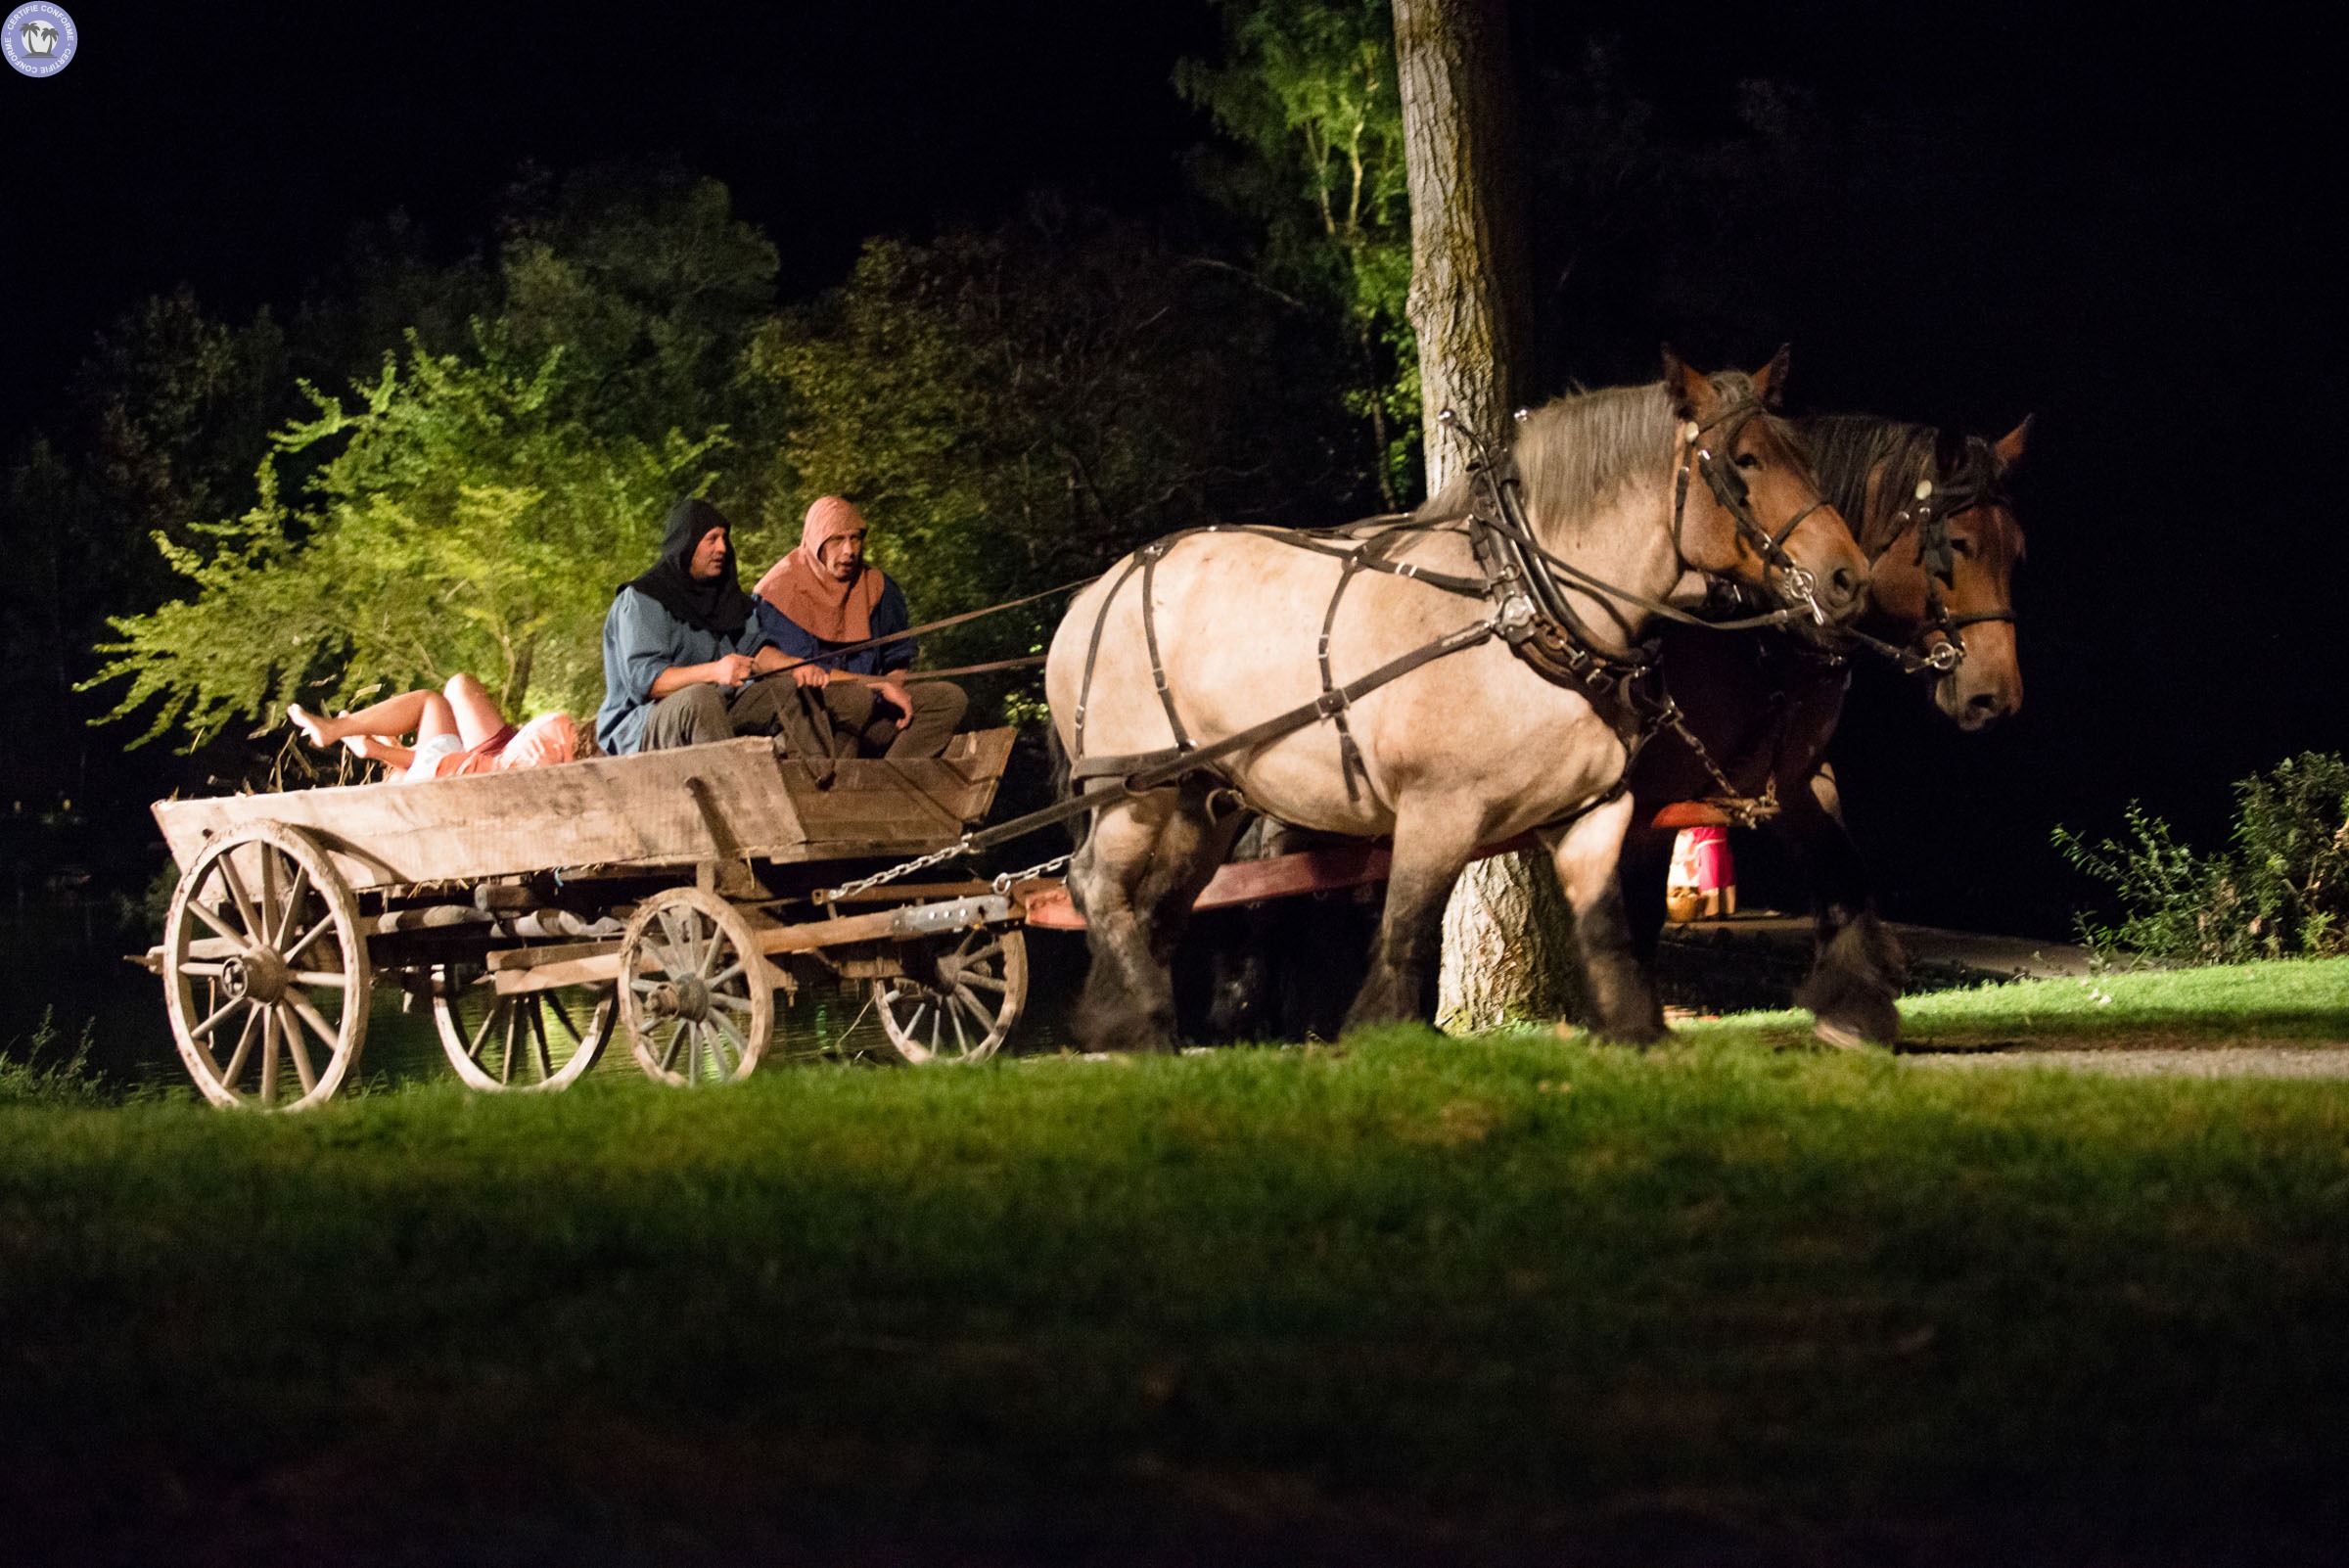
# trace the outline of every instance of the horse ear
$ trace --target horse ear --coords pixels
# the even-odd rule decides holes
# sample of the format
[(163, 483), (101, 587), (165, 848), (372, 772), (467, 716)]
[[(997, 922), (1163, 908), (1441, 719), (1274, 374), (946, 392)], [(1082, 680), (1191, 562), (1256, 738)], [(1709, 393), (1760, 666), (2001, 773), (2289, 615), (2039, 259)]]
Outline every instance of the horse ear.
[(1684, 362), (1668, 343), (1662, 348), (1665, 387), (1673, 401), (1675, 418), (1684, 421), (1702, 421), (1718, 399), (1708, 377)]
[(2035, 415), (2028, 416), (2014, 429), (1996, 442), (1994, 449), (2000, 461), (2002, 472), (2009, 470), (2022, 458)]
[(1766, 406), (1774, 410), (1783, 404), (1785, 383), (1789, 374), (1790, 358), (1790, 344), (1782, 344), (1776, 350), (1769, 364), (1751, 378)]

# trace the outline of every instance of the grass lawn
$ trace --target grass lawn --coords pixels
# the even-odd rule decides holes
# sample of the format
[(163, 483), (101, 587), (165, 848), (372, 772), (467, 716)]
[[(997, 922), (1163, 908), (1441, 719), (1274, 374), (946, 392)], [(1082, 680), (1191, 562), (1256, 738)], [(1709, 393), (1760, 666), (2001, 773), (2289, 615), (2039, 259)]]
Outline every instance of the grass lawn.
[[(167, 1099), (82, 1106), (0, 1073), (0, 1559), (128, 1563), (1284, 1562), (2338, 1562), (2349, 1527), (2349, 1084), (1930, 1073), (1892, 1056), (1811, 1051), (1790, 1014), (1693, 1025), (1645, 1055), (1530, 1032), (1458, 1041), (1402, 1029), (1324, 1047), (1246, 1049), (1120, 1064), (1036, 1057), (966, 1071), (797, 1067), (696, 1094), (598, 1076), (561, 1098), (501, 1101), (435, 1084), (266, 1121)], [(2005, 987), (1918, 998), (1908, 1015), (1924, 1041), (2349, 1042), (2349, 960)]]

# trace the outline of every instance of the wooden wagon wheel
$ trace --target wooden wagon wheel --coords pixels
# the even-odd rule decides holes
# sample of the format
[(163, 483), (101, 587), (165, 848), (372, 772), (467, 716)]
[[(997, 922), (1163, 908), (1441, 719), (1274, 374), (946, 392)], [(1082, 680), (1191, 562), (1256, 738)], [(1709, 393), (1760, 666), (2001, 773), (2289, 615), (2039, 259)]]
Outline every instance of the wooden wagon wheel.
[(372, 977), (355, 898), (323, 851), (299, 829), (265, 822), (239, 830), (207, 848), (180, 883), (165, 917), (163, 972), (166, 1005), (180, 1054), (204, 1095), (222, 1107), (299, 1111), (333, 1095), (355, 1066), (367, 1033)]
[(746, 918), (720, 897), (696, 887), (665, 891), (640, 905), (629, 923), (621, 951), (620, 1012), (635, 1056), (648, 1076), (672, 1084), (730, 1082), (755, 1070), (773, 1028), (772, 979)]
[(975, 930), (901, 946), (904, 975), (874, 981), (876, 1010), (890, 1041), (908, 1063), (976, 1062), (994, 1054), (1018, 1020), (1024, 1007), (1028, 977), (1024, 934), (1016, 927)]
[(500, 996), (485, 971), (473, 964), (436, 965), (432, 980), (433, 1010), (439, 1038), (452, 1068), (468, 1086), (483, 1091), (560, 1091), (594, 1067), (609, 1040), (617, 1020), (616, 987), (611, 984), (561, 988)]

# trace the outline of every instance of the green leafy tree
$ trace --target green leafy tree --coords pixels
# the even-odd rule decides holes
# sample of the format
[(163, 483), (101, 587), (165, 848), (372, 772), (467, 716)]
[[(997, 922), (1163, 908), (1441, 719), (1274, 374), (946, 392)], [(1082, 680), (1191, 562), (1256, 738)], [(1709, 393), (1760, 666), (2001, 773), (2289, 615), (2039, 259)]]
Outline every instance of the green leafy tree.
[(1409, 221), (1392, 23), (1388, 0), (1221, 0), (1226, 45), (1224, 63), (1182, 62), (1174, 74), (1178, 90), (1208, 112), (1244, 157), (1199, 160), (1198, 172), (1211, 195), (1265, 225), (1260, 270), (1266, 283), (1341, 317), (1353, 356), (1344, 403), (1373, 432), (1378, 488), (1391, 509), (1407, 489), (1418, 428), (1417, 351), (1405, 307), (1410, 277)]
[[(770, 313), (776, 253), (758, 229), (735, 218), (724, 186), (670, 170), (616, 169), (527, 180), (512, 193), (494, 270), (468, 259), (436, 270), (413, 230), (398, 218), (354, 240), (350, 297), (302, 311), (296, 359), (340, 366), (364, 346), (372, 354), (347, 393), (325, 395), (299, 381), (306, 410), (271, 421), (250, 506), (221, 522), (186, 523), (218, 490), (184, 493), (154, 535), (180, 598), (115, 618), (95, 685), (127, 682), (109, 717), (147, 715), (146, 740), (175, 728), (192, 744), (296, 697), (334, 704), (385, 685), (434, 684), (460, 669), (479, 675), (512, 712), (558, 705), (588, 712), (600, 698), (600, 623), (615, 586), (646, 566), (675, 495), (710, 489), (732, 413), (765, 408), (740, 378), (745, 345)], [(459, 303), (478, 311), (459, 335), (448, 317)], [(411, 323), (392, 346), (381, 335), (402, 315)]]
[(729, 421), (739, 396), (736, 378), (746, 341), (773, 314), (777, 252), (763, 232), (735, 216), (724, 184), (668, 167), (621, 166), (583, 170), (558, 180), (531, 174), (511, 193), (499, 261), (500, 300), (484, 324), (484, 339), (501, 356), (533, 363), (558, 346), (596, 373), (573, 388), (572, 417), (611, 433), (645, 437), (672, 427), (690, 430)]
[[(599, 629), (612, 590), (648, 561), (671, 497), (700, 487), (722, 432), (646, 439), (596, 435), (567, 413), (565, 356), (556, 350), (528, 370), (415, 350), (345, 399), (312, 392), (318, 417), (285, 427), (258, 474), (259, 501), (240, 518), (201, 527), (202, 548), (158, 533), (156, 543), (193, 592), (145, 615), (116, 618), (97, 682), (129, 682), (110, 718), (153, 709), (142, 743), (175, 727), (198, 742), (239, 717), (261, 717), (295, 698), (340, 704), (374, 688), (436, 684), (461, 669), (480, 676), (515, 714), (539, 704), (590, 712), (601, 693)], [(303, 453), (338, 440), (297, 506), (279, 496), (279, 455)]]
[[(1093, 573), (1140, 540), (1201, 522), (1267, 516), (1267, 506), (1352, 488), (1331, 454), (1337, 433), (1313, 393), (1314, 379), (1290, 374), (1312, 351), (1291, 352), (1272, 303), (1228, 272), (1197, 266), (1136, 226), (1040, 200), (1025, 221), (984, 234), (946, 233), (925, 247), (888, 239), (867, 244), (847, 286), (760, 335), (749, 360), (782, 429), (743, 553), (747, 561), (771, 559), (795, 543), (806, 503), (826, 491), (852, 495), (875, 523), (875, 559), (901, 581), (924, 620), (996, 603)], [(937, 650), (980, 657), (1036, 642), (1061, 607), (1048, 603), (1019, 621), (990, 620), (938, 640)]]

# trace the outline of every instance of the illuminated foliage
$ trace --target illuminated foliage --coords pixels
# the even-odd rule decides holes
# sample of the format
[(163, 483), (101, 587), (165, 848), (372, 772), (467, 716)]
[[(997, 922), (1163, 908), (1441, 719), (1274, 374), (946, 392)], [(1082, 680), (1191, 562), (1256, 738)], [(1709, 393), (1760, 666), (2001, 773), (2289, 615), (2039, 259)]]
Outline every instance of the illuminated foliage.
[[(156, 534), (157, 545), (194, 591), (146, 615), (118, 617), (97, 680), (130, 682), (111, 717), (156, 706), (142, 741), (176, 727), (198, 742), (239, 716), (265, 717), (289, 700), (336, 705), (374, 689), (437, 684), (462, 669), (480, 675), (511, 712), (523, 712), (532, 694), (583, 713), (600, 697), (599, 625), (612, 589), (648, 560), (669, 498), (696, 485), (703, 462), (722, 437), (668, 434), (658, 442), (594, 436), (563, 410), (564, 356), (557, 350), (528, 372), (414, 350), (345, 400), (314, 392), (318, 417), (281, 430), (259, 473), (259, 503), (239, 518), (199, 527), (200, 547)], [(342, 444), (307, 485), (306, 505), (289, 505), (279, 495), (278, 461), (332, 440)]]
[(1266, 284), (1342, 312), (1355, 356), (1345, 406), (1370, 423), (1378, 450), (1381, 489), (1390, 507), (1407, 484), (1419, 415), (1416, 349), (1405, 309), (1410, 275), (1409, 218), (1391, 16), (1387, 0), (1223, 0), (1227, 59), (1220, 67), (1188, 60), (1176, 68), (1177, 90), (1208, 111), (1243, 157), (1203, 157), (1198, 171), (1211, 196), (1264, 223), (1267, 237), (1260, 264)]

